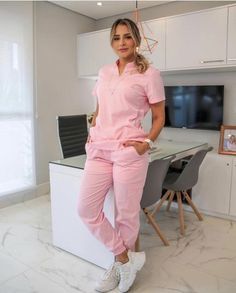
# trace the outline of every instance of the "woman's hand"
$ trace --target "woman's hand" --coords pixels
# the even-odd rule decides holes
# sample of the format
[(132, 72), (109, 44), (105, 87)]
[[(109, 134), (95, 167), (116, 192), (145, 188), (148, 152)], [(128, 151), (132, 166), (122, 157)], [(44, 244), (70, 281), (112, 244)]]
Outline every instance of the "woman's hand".
[(149, 146), (147, 142), (144, 142), (132, 141), (128, 141), (123, 144), (125, 147), (132, 146), (133, 146), (139, 155), (143, 155), (147, 150), (148, 152)]
[(90, 137), (89, 133), (87, 139), (86, 143), (89, 143), (90, 141)]

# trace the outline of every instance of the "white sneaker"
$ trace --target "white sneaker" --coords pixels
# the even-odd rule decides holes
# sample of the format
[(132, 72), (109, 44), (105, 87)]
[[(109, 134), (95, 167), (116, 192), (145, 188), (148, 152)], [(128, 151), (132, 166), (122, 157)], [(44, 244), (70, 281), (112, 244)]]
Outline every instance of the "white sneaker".
[(99, 292), (108, 292), (112, 290), (118, 286), (120, 279), (118, 268), (122, 263), (118, 262), (114, 262), (116, 263), (112, 264), (97, 283), (95, 287), (95, 290)]
[(134, 252), (128, 251), (128, 253), (129, 261), (126, 263), (118, 266), (117, 268), (119, 272), (120, 276), (119, 288), (120, 292), (127, 292), (135, 281), (137, 271), (141, 270), (145, 262), (145, 253), (143, 252)]

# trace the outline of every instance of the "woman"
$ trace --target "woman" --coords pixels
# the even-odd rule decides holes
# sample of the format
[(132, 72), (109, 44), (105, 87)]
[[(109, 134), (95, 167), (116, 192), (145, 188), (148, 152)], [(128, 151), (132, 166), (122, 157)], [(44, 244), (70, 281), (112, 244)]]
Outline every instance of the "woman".
[[(97, 107), (86, 147), (87, 159), (79, 197), (78, 212), (81, 218), (95, 237), (101, 241), (115, 255), (115, 262), (97, 284), (96, 291), (107, 292), (118, 286), (121, 292), (127, 292), (134, 282), (137, 271), (141, 269), (145, 261), (145, 252), (133, 252), (139, 229), (139, 220), (140, 202), (148, 166), (148, 151), (159, 134), (164, 124), (164, 93), (162, 80), (159, 71), (148, 64), (147, 60), (138, 52), (141, 40), (139, 31), (135, 23), (129, 19), (118, 19), (113, 25), (111, 31), (111, 46), (119, 58), (115, 63), (100, 68), (98, 80), (92, 93), (98, 98)], [(113, 186), (115, 197), (115, 228), (111, 225), (104, 215), (103, 210), (104, 199), (111, 185)], [(141, 121), (150, 108), (152, 113), (152, 126), (149, 133), (145, 133), (141, 126)]]

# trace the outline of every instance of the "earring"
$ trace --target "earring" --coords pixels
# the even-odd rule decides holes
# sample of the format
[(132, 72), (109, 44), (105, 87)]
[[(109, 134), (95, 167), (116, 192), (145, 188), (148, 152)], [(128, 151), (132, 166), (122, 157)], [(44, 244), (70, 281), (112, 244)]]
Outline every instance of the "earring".
[(139, 47), (137, 45), (136, 49), (136, 53), (139, 53)]

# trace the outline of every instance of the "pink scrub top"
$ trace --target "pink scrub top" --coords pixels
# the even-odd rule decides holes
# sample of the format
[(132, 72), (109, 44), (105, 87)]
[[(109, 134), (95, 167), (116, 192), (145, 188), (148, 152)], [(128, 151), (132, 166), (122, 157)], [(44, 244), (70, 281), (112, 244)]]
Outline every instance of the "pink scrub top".
[(90, 128), (90, 140), (95, 147), (107, 150), (114, 150), (119, 149), (124, 142), (128, 140), (142, 141), (149, 135), (142, 129), (141, 122), (150, 108), (150, 104), (158, 103), (165, 100), (165, 96), (162, 78), (161, 78), (159, 70), (158, 70), (151, 66), (142, 74), (137, 71), (135, 64), (131, 62), (126, 65), (123, 72), (120, 76), (117, 64), (118, 61), (114, 62), (116, 63), (103, 66), (99, 71), (99, 76), (92, 93), (98, 100), (99, 110), (95, 126)]

